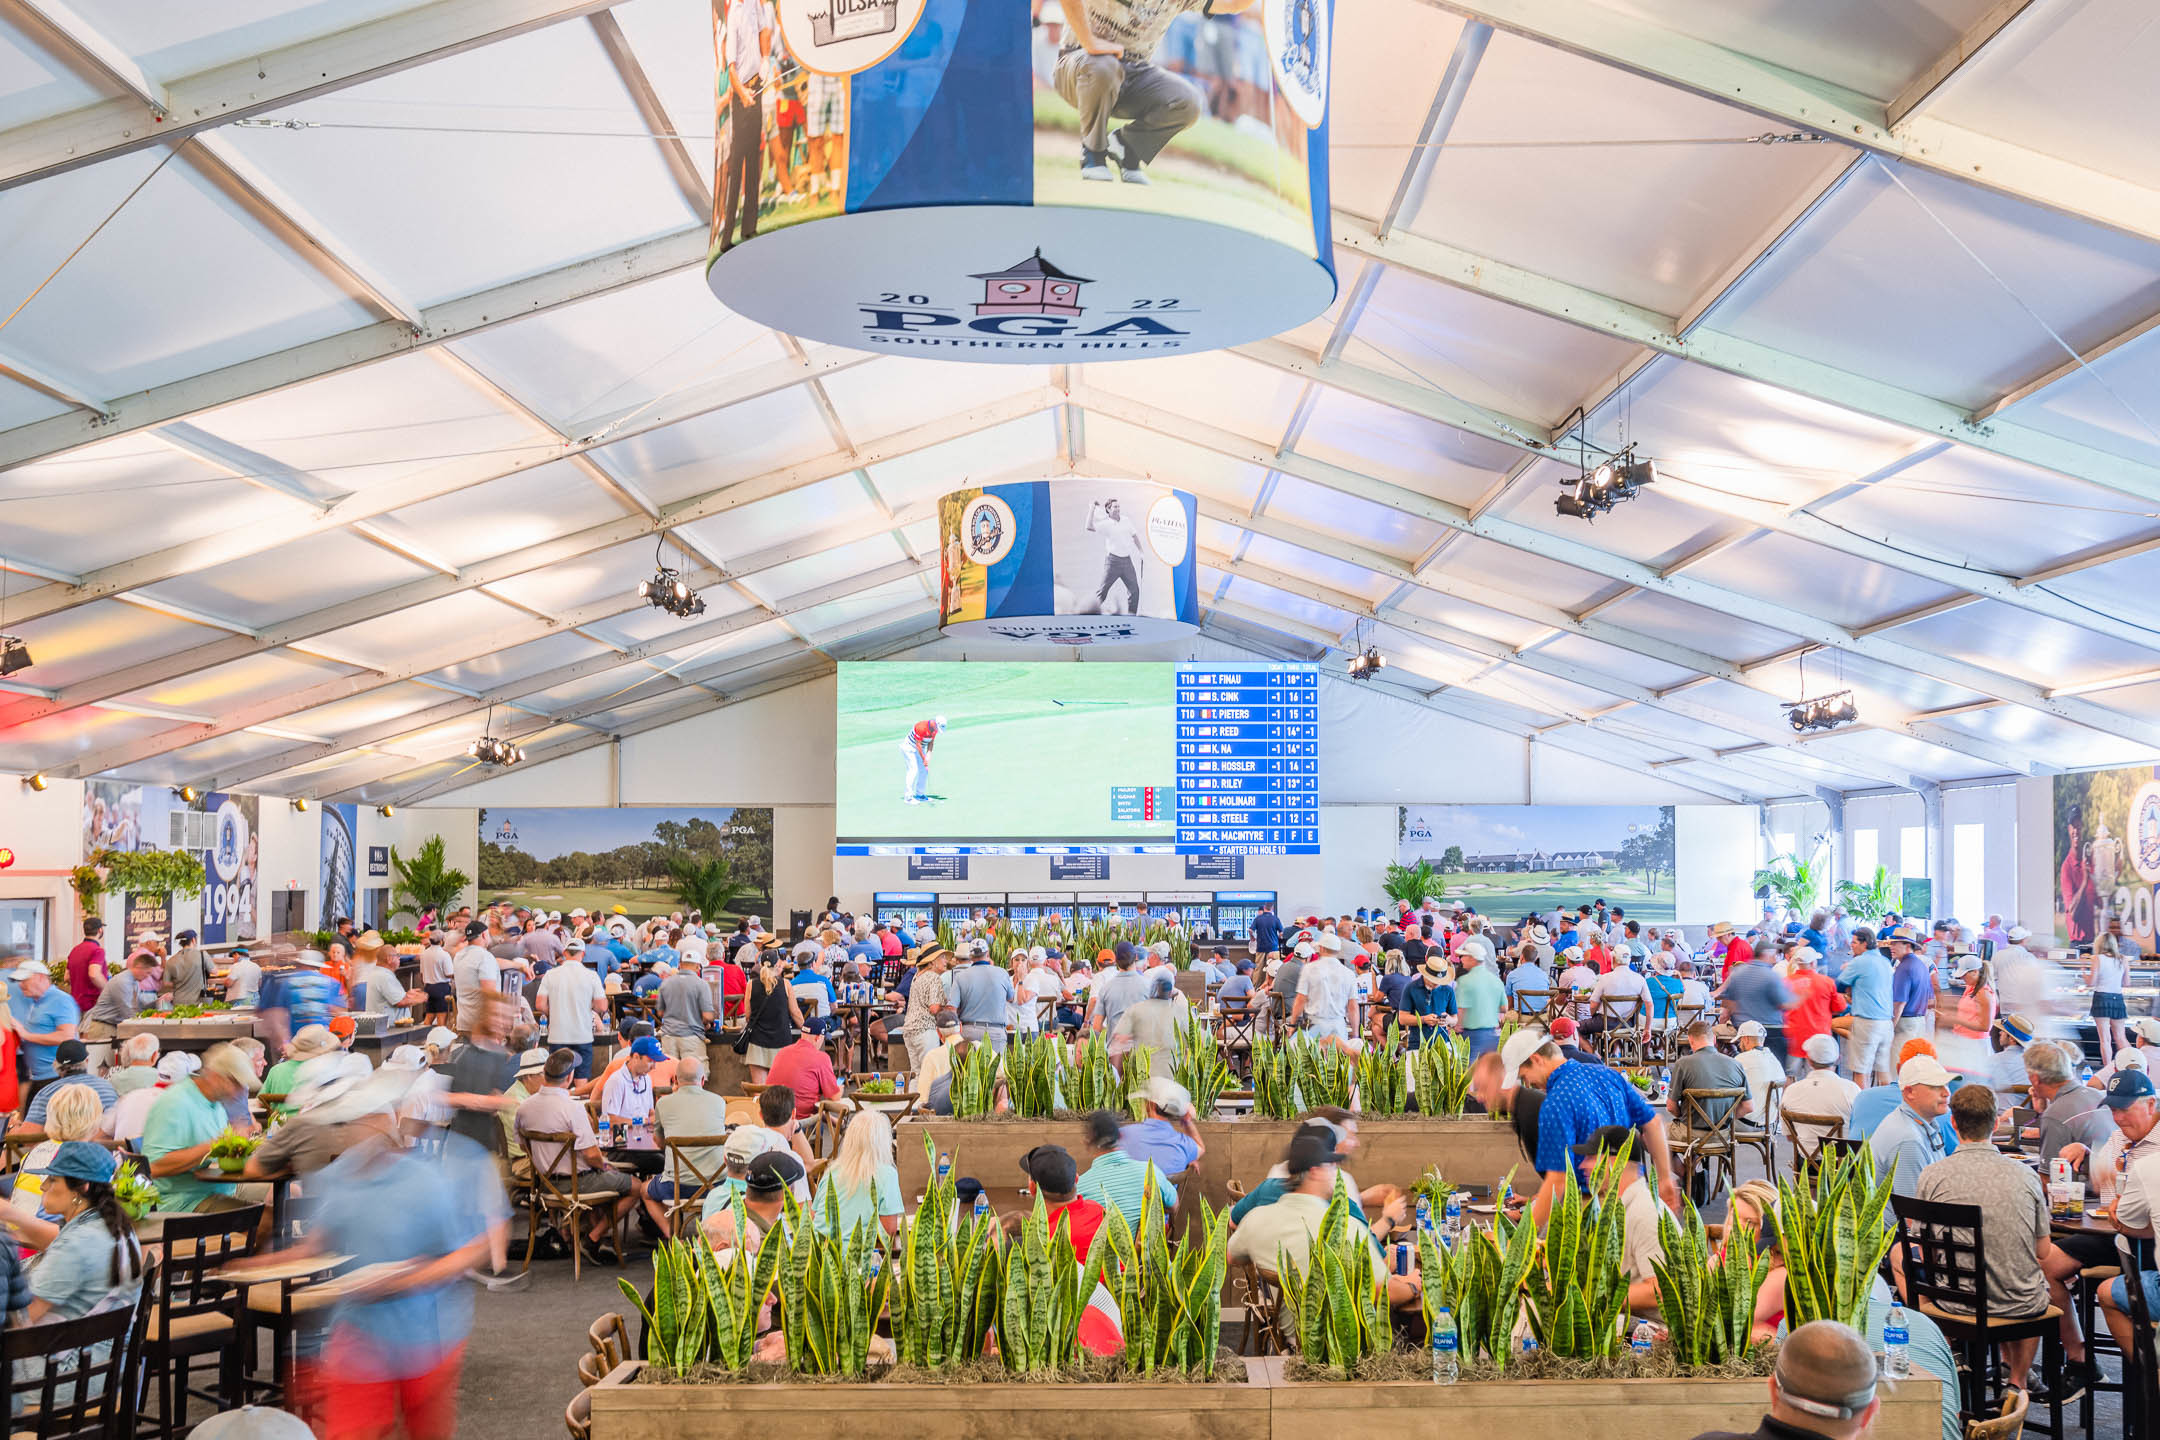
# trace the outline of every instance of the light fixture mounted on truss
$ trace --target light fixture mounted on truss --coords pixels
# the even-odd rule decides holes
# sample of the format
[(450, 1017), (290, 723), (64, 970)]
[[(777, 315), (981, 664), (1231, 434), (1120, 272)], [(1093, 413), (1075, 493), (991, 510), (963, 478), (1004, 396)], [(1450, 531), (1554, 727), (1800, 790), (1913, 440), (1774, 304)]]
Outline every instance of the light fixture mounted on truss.
[(1364, 649), (1353, 653), (1347, 663), (1347, 673), (1352, 680), (1369, 681), (1388, 663), (1375, 644), (1370, 643), (1369, 636), (1361, 634), (1358, 638), (1364, 638), (1366, 642)]
[[(1858, 721), (1858, 713), (1852, 690), (1846, 688), (1809, 698), (1805, 676), (1805, 652), (1799, 658), (1801, 698), (1786, 707), (1786, 717), (1789, 725), (1797, 733), (1834, 729)], [(1842, 661), (1838, 661), (1839, 677), (1842, 681)]]
[(704, 614), (705, 605), (701, 595), (687, 584), (679, 571), (664, 564), (663, 550), (665, 533), (656, 539), (656, 571), (652, 578), (639, 583), (638, 594), (647, 604), (679, 618), (687, 619)]
[(1634, 445), (1630, 446), (1592, 466), (1588, 465), (1586, 456), (1577, 477), (1560, 481), (1567, 490), (1555, 500), (1556, 512), (1561, 516), (1593, 520), (1598, 514), (1608, 512), (1621, 502), (1634, 498), (1642, 487), (1656, 480), (1655, 464), (1650, 459), (1637, 459)]
[(488, 714), (488, 721), (482, 736), (469, 743), (466, 753), (476, 764), (493, 767), (507, 767), (522, 762), (526, 756), (524, 750), (507, 740), (492, 735), (492, 705)]

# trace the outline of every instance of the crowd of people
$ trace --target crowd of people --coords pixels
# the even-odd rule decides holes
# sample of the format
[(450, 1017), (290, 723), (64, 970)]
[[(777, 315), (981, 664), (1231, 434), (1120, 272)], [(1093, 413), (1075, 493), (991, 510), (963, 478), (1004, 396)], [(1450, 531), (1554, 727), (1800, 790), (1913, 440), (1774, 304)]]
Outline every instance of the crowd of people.
[[(1803, 1145), (1833, 1133), (1867, 1143), (1899, 1194), (1984, 1207), (1991, 1303), (2004, 1315), (2061, 1307), (2062, 1391), (2096, 1375), (2064, 1293), (2082, 1267), (2113, 1262), (2102, 1236), (2052, 1240), (2039, 1179), (1985, 1141), (2019, 1125), (2039, 1156), (2083, 1176), (2123, 1230), (2148, 1237), (2160, 1170), (2148, 1052), (2160, 1045), (2160, 1020), (2126, 1018), (2095, 1076), (2076, 1046), (2048, 1035), (2065, 979), (1994, 918), (1970, 948), (1953, 927), (1847, 926), (1833, 913), (1708, 928), (1698, 940), (1594, 902), (1497, 926), (1464, 905), (1399, 906), (1289, 920), (1265, 908), (1240, 955), (1175, 925), (1168, 940), (1123, 939), (1084, 955), (1055, 916), (1042, 946), (1017, 944), (994, 911), (949, 926), (848, 915), (835, 899), (792, 944), (751, 916), (728, 923), (494, 906), (431, 917), (408, 984), (376, 934), (339, 921), (325, 947), (209, 956), (190, 934), (141, 936), (113, 966), (93, 921), (57, 978), (32, 962), (8, 969), (0, 1041), (21, 1055), (23, 1124), (42, 1128), (0, 1219), (23, 1249), (10, 1294), (59, 1317), (134, 1300), (143, 1251), (112, 1199), (116, 1153), (155, 1184), (161, 1213), (259, 1205), (270, 1183), (299, 1180), (302, 1245), (386, 1263), (385, 1279), (353, 1294), (308, 1362), (334, 1434), (390, 1414), (415, 1434), (447, 1433), (473, 1281), (507, 1284), (508, 1187), (573, 1179), (586, 1201), (576, 1231), (534, 1238), (613, 1260), (625, 1236), (674, 1237), (687, 1217), (721, 1251), (752, 1243), (780, 1217), (783, 1195), (894, 1234), (905, 1212), (888, 1117), (858, 1107), (821, 1161), (810, 1141), (821, 1103), (839, 1098), (855, 1044), (880, 1057), (896, 1041), (919, 1107), (944, 1114), (967, 1051), (1042, 1032), (1150, 1052), (1153, 1070), (1130, 1077), (1138, 1119), (1090, 1115), (1082, 1155), (1039, 1145), (1018, 1177), (1082, 1250), (1113, 1204), (1132, 1225), (1169, 1212), (1205, 1153), (1191, 1098), (1168, 1074), (1176, 1037), (1195, 1012), (1353, 1052), (1393, 1037), (1409, 1049), (1458, 1035), (1472, 1057), (1471, 1106), (1509, 1119), (1537, 1180), (1518, 1200), (1540, 1225), (1566, 1186), (1611, 1182), (1624, 1209), (1630, 1308), (1655, 1314), (1659, 1215), (1680, 1203), (1675, 1160), (1700, 1122), (1761, 1133), (1783, 1109)], [(1356, 1184), (1357, 1115), (1325, 1109), (1307, 1115), (1269, 1178), (1233, 1207), (1232, 1253), (1262, 1266), (1303, 1255), (1340, 1177), (1377, 1250), (1412, 1223), (1402, 1189)], [(219, 997), (253, 1013), (256, 1033), (191, 1055), (123, 1031), (135, 1017)], [(1774, 1264), (1753, 1311), (1763, 1336), (1784, 1320), (1773, 1186), (1753, 1179), (1730, 1194), (1730, 1221), (1751, 1227)], [(757, 1093), (756, 1118), (734, 1117), (710, 1083), (714, 1044), (733, 1044)], [(352, 1049), (362, 1016), (415, 1035), (376, 1065)], [(210, 1165), (211, 1150), (232, 1133), (263, 1139), (236, 1174)], [(688, 1175), (654, 1162), (660, 1137), (687, 1137)], [(1115, 1347), (1116, 1313), (1097, 1306), (1084, 1337)], [(1415, 1311), (1415, 1273), (1389, 1275), (1390, 1301)], [(2128, 1324), (2120, 1283), (2100, 1303), (2119, 1335)], [(428, 1226), (385, 1225), (384, 1213), (425, 1214)], [(2007, 1357), (2023, 1377), (2031, 1347)]]

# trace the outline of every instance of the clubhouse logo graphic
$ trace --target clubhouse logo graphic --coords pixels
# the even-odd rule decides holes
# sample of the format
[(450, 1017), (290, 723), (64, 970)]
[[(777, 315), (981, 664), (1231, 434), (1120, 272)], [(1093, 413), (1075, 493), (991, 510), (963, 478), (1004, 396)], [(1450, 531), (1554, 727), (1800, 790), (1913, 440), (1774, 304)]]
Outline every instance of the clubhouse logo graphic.
[(961, 516), (962, 543), (967, 560), (982, 567), (994, 566), (1010, 552), (1016, 538), (1017, 524), (1012, 508), (1003, 500), (993, 495), (983, 494), (968, 502)]
[(808, 70), (830, 76), (853, 75), (871, 68), (892, 55), (915, 29), (923, 14), (926, 0), (772, 0), (772, 13), (776, 14), (785, 49)]
[(813, 10), (810, 15), (815, 45), (826, 46), (840, 41), (892, 34), (897, 27), (899, 9), (897, 0), (827, 0), (823, 11)]
[(981, 297), (963, 308), (942, 304), (926, 293), (881, 292), (875, 300), (861, 303), (866, 341), (871, 344), (944, 348), (1040, 349), (1050, 351), (1164, 352), (1185, 349), (1192, 335), (1177, 325), (1176, 301), (1152, 298), (1106, 312), (1109, 318), (1090, 325), (1083, 297), (1092, 280), (1067, 271), (1044, 257), (1039, 247), (1031, 255), (1000, 270), (970, 274), (969, 278), (982, 283)]
[(1316, 128), (1326, 116), (1329, 82), (1330, 0), (1275, 0), (1266, 7), (1264, 22), (1270, 59), (1278, 89), (1307, 128)]

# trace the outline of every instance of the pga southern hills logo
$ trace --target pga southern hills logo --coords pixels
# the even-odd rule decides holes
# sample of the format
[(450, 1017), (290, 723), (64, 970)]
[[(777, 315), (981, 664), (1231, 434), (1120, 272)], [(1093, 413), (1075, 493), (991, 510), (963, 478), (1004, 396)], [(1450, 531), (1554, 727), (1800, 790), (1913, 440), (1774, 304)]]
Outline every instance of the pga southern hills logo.
[(1316, 128), (1325, 117), (1328, 99), (1330, 62), (1330, 0), (1283, 0), (1267, 5), (1264, 23), (1272, 70), (1280, 93), (1307, 128)]
[(1101, 312), (1090, 322), (1083, 300), (1085, 287), (1096, 282), (1067, 272), (1043, 257), (1039, 247), (1032, 255), (1004, 269), (969, 276), (983, 284), (982, 298), (963, 308), (939, 304), (930, 295), (884, 292), (859, 307), (867, 319), (863, 333), (870, 344), (956, 348), (1041, 349), (1053, 351), (1168, 351), (1186, 348), (1192, 333), (1178, 326), (1177, 300), (1138, 300), (1126, 309)]

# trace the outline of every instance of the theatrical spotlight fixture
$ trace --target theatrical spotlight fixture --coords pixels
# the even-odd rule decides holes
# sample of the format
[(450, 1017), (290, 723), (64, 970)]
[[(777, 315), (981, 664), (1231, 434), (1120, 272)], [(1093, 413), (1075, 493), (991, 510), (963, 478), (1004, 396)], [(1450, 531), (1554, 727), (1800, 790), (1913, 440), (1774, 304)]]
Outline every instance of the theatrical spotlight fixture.
[(395, 813), (395, 808), (391, 805), (386, 804), (377, 807), (379, 815), (384, 818), (392, 818)]
[(639, 583), (638, 594), (647, 604), (679, 618), (689, 618), (703, 614), (705, 606), (701, 596), (685, 582), (680, 572), (663, 564), (662, 545), (656, 542), (656, 571), (652, 578)]
[(200, 797), (200, 793), (192, 785), (185, 785), (174, 788), (172, 793), (179, 797), (184, 804), (193, 805)]
[(1368, 646), (1364, 652), (1352, 656), (1348, 662), (1347, 668), (1350, 678), (1358, 680), (1369, 680), (1386, 665), (1386, 661), (1375, 646)]
[(305, 813), (309, 808), (309, 800), (305, 797), (298, 797), (290, 801), (291, 808), (295, 811)]
[(525, 752), (507, 740), (492, 736), (492, 707), (490, 707), (483, 734), (468, 745), (466, 753), (476, 764), (494, 767), (507, 767), (521, 762), (525, 757)]
[(24, 641), (13, 635), (0, 635), (0, 677), (12, 675), (31, 666), (33, 661)]
[(1795, 702), (1786, 709), (1788, 722), (1793, 730), (1800, 733), (1830, 729), (1853, 723), (1859, 718), (1851, 691), (1841, 691)]
[(48, 788), (49, 780), (43, 772), (34, 772), (22, 777), (22, 784), (33, 792), (43, 792)]
[(1655, 481), (1655, 462), (1636, 458), (1634, 447), (1630, 446), (1593, 466), (1583, 464), (1577, 477), (1560, 481), (1566, 491), (1555, 500), (1556, 512), (1561, 516), (1593, 520), (1597, 514), (1609, 511), (1622, 501), (1634, 498), (1641, 487)]

